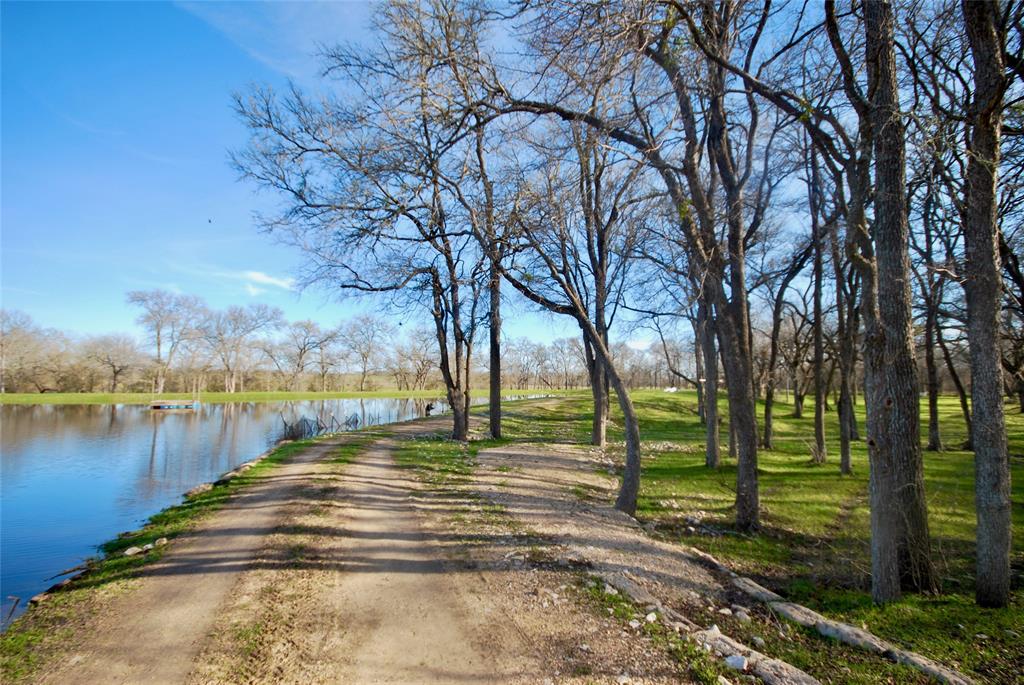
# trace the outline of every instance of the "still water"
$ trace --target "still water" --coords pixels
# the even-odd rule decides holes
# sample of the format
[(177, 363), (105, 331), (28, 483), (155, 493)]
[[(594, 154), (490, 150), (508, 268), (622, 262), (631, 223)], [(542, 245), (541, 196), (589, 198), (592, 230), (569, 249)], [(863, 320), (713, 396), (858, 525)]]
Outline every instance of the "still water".
[(433, 402), (433, 415), (448, 408), (442, 400), (384, 398), (275, 402), (207, 404), (193, 412), (155, 411), (139, 405), (0, 405), (0, 593), (4, 602), (0, 619), (4, 624), (16, 597), (21, 599), (14, 616), (23, 610), (29, 598), (58, 581), (47, 579), (97, 553), (97, 546), (120, 532), (140, 527), (151, 514), (180, 501), (183, 493), (201, 483), (208, 482), (265, 451), (281, 434), (284, 418), (293, 421), (302, 416), (336, 417), (341, 422), (355, 413), (361, 425), (380, 425), (425, 416), (428, 402)]

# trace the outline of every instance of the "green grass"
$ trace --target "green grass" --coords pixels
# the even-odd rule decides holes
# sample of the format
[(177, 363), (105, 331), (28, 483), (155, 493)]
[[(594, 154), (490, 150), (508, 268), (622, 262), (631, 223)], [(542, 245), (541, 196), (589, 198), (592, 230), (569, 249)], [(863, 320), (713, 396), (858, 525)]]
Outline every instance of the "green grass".
[[(912, 595), (885, 608), (873, 605), (868, 594), (870, 566), (867, 453), (863, 443), (854, 443), (852, 476), (840, 476), (837, 414), (827, 414), (828, 463), (816, 466), (811, 459), (813, 404), (808, 400), (804, 419), (792, 418), (792, 405), (779, 401), (775, 408), (775, 450), (759, 450), (759, 477), (764, 530), (754, 537), (733, 531), (736, 467), (728, 457), (727, 403), (722, 402), (722, 466), (714, 471), (704, 467), (703, 431), (696, 414), (696, 399), (693, 392), (636, 391), (632, 396), (641, 420), (641, 436), (644, 443), (643, 470), (637, 517), (655, 523), (660, 536), (697, 547), (777, 591), (833, 617), (867, 627), (882, 637), (973, 673), (981, 682), (1014, 683), (1024, 659), (1024, 641), (1005, 631), (1024, 635), (1024, 595), (1020, 586), (1024, 562), (1024, 417), (1010, 403), (1006, 406), (1013, 478), (1014, 568), (1016, 575), (1013, 604), (1004, 610), (981, 610), (973, 604), (974, 529), (973, 453), (955, 449), (924, 453), (925, 475), (934, 558), (943, 581), (943, 594), (935, 597)], [(525, 404), (511, 411), (504, 430), (512, 440), (587, 442), (592, 412), (589, 396), (582, 393), (537, 405)], [(955, 397), (941, 399), (942, 440), (949, 449), (961, 445), (966, 433)], [(613, 402), (610, 452), (622, 455), (621, 419)], [(686, 517), (698, 516), (722, 535), (688, 535)], [(869, 675), (847, 676), (860, 682), (871, 682)], [(796, 661), (811, 657), (798, 651), (790, 656)], [(863, 404), (856, 408), (863, 423)]]
[[(405, 391), (386, 389), (361, 392), (240, 392), (236, 393), (216, 392), (203, 392), (200, 399), (206, 403), (287, 401), (374, 398), (421, 398), (430, 399), (443, 398), (445, 393), (443, 389)], [(0, 395), (0, 404), (147, 404), (155, 398), (166, 399), (191, 399), (192, 395), (188, 393), (166, 393), (156, 396), (150, 393), (7, 393)], [(503, 396), (565, 394), (562, 390), (514, 390), (503, 390)], [(486, 389), (475, 391), (474, 396), (487, 398)]]
[[(103, 555), (89, 561), (89, 573), (17, 619), (0, 637), (0, 681), (7, 683), (29, 680), (44, 656), (48, 658), (73, 640), (76, 623), (101, 591), (117, 592), (122, 585), (118, 582), (131, 579), (146, 565), (159, 559), (168, 547), (155, 547), (149, 552), (130, 557), (124, 556), (123, 551), (132, 546), (143, 546), (164, 537), (171, 539), (190, 529), (202, 519), (220, 508), (236, 493), (272, 475), (279, 465), (316, 442), (315, 439), (282, 444), (254, 466), (234, 478), (207, 491), (185, 498), (183, 502), (154, 514), (143, 528), (120, 536), (100, 546)], [(346, 442), (336, 450), (335, 461), (344, 464), (377, 435), (370, 432), (346, 433)]]

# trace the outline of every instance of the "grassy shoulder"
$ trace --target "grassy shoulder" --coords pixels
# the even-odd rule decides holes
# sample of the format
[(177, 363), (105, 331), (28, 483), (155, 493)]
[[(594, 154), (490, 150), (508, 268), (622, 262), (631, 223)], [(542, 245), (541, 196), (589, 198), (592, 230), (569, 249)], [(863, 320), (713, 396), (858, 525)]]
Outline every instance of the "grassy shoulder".
[[(131, 580), (147, 565), (159, 560), (167, 550), (168, 546), (155, 546), (150, 551), (127, 557), (123, 552), (130, 547), (142, 547), (163, 538), (171, 539), (191, 529), (205, 518), (219, 509), (237, 493), (273, 475), (278, 466), (314, 444), (318, 440), (305, 440), (280, 445), (251, 468), (209, 490), (185, 497), (181, 503), (154, 514), (143, 528), (121, 535), (99, 547), (102, 554), (89, 561), (87, 574), (75, 580), (61, 591), (50, 594), (44, 602), (32, 608), (12, 623), (0, 638), (0, 682), (11, 683), (28, 681), (44, 660), (53, 658), (74, 641), (74, 634), (83, 619), (104, 596), (126, 590)], [(357, 432), (348, 433), (332, 455), (334, 462), (346, 463), (371, 441), (379, 436), (379, 432)]]
[[(1015, 536), (1013, 558), (1016, 581), (1012, 606), (1002, 610), (979, 609), (973, 601), (975, 515), (972, 453), (957, 449), (966, 435), (956, 398), (943, 398), (941, 405), (942, 434), (947, 451), (923, 453), (934, 557), (943, 580), (943, 594), (934, 597), (914, 595), (882, 608), (871, 603), (867, 453), (863, 443), (854, 443), (853, 477), (838, 474), (838, 422), (834, 411), (827, 416), (828, 462), (820, 466), (812, 463), (813, 417), (794, 418), (792, 405), (780, 401), (775, 408), (776, 449), (759, 451), (759, 475), (764, 528), (757, 536), (742, 535), (731, 528), (735, 491), (735, 462), (727, 458), (728, 422), (722, 423), (723, 465), (716, 471), (705, 468), (703, 456), (704, 429), (697, 420), (695, 394), (640, 391), (632, 395), (640, 417), (644, 452), (638, 518), (655, 523), (657, 533), (666, 539), (698, 547), (782, 594), (832, 617), (864, 627), (893, 642), (959, 668), (986, 682), (1015, 683), (1024, 657), (1024, 594), (1019, 582), (1024, 566), (1024, 535)], [(543, 403), (525, 404), (510, 415), (505, 427), (509, 438), (536, 441), (569, 440), (587, 442), (592, 413), (588, 395), (581, 394)], [(1024, 527), (1024, 416), (1008, 408), (1014, 526), (1019, 533)], [(614, 407), (609, 439), (622, 441), (621, 420)], [(797, 652), (785, 656), (792, 663), (813, 663), (813, 652)], [(871, 683), (870, 669), (856, 680)], [(621, 443), (612, 445), (612, 451), (622, 451)], [(863, 405), (857, 407), (863, 422)]]

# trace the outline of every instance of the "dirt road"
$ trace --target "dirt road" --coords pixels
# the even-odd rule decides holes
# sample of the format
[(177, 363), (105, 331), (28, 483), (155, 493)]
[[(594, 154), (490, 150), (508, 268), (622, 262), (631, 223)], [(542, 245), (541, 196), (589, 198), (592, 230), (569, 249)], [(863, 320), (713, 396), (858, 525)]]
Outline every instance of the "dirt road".
[[(488, 597), (489, 592), (474, 575), (447, 573), (444, 547), (422, 530), (411, 480), (392, 461), (389, 442), (371, 445), (352, 465), (340, 465), (329, 459), (335, 443), (318, 444), (236, 498), (193, 533), (175, 540), (171, 549), (130, 588), (90, 620), (76, 649), (38, 679), (47, 683), (155, 683), (269, 681), (278, 682), (512, 682), (540, 668)], [(397, 428), (398, 434), (427, 430), (438, 426), (419, 424)], [(261, 654), (261, 643), (272, 648)]]

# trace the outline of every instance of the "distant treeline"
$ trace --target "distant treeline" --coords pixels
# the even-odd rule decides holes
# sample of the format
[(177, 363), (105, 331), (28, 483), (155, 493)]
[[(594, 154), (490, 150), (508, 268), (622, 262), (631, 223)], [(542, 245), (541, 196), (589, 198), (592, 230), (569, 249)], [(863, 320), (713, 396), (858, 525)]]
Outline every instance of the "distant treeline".
[[(287, 322), (280, 310), (260, 304), (213, 309), (196, 297), (157, 290), (128, 293), (128, 302), (140, 308), (138, 322), (146, 334), (142, 340), (124, 333), (82, 336), (37, 325), (26, 313), (9, 310), (0, 311), (0, 392), (17, 393), (75, 392), (314, 391), (444, 389), (438, 366), (437, 340), (431, 331), (415, 327), (400, 335), (399, 328), (379, 316), (361, 315), (328, 327), (309, 320)], [(561, 339), (547, 345), (522, 338), (506, 341), (502, 386), (517, 389), (565, 389), (590, 387), (583, 347), (580, 339)], [(674, 382), (660, 351), (636, 350), (621, 342), (614, 347), (632, 387), (648, 387)], [(488, 376), (486, 365), (473, 370), (478, 387), (485, 387)]]

